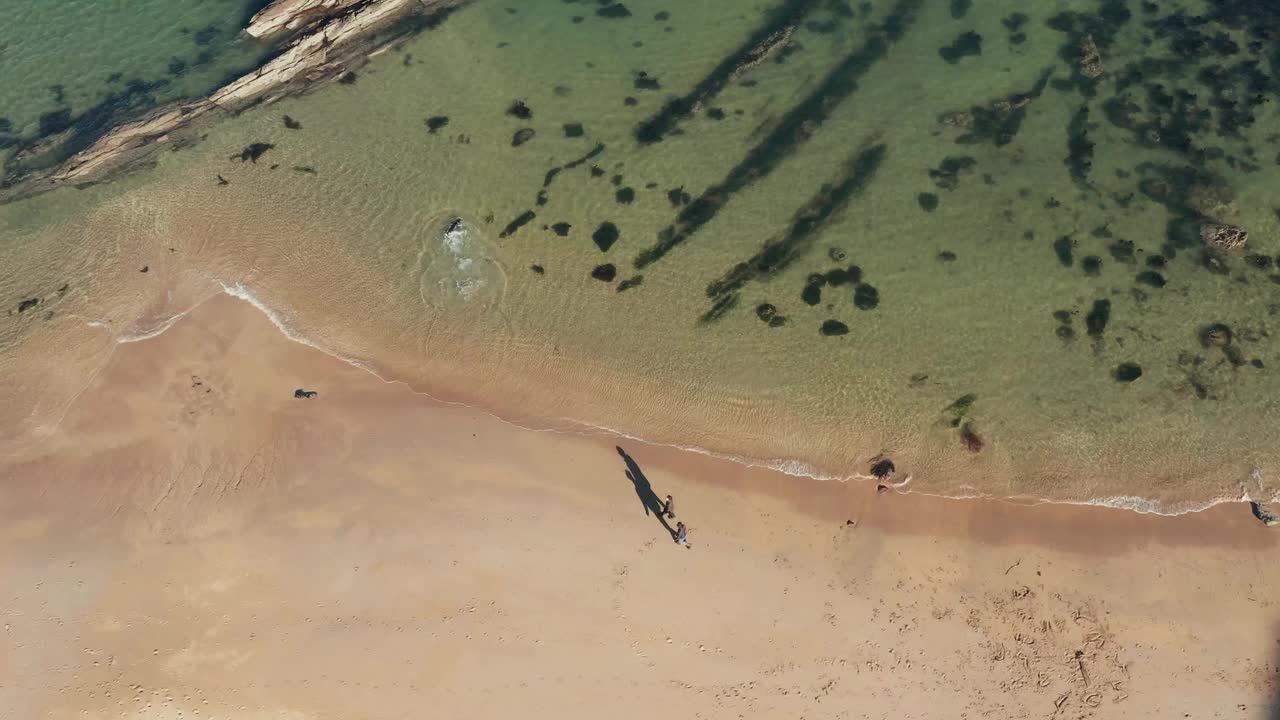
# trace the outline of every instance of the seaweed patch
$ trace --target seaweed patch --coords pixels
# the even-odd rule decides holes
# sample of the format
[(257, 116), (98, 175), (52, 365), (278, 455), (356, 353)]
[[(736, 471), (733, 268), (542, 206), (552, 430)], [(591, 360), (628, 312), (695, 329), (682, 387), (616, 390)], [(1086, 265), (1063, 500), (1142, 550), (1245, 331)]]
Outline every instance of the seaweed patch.
[(680, 212), (673, 223), (659, 232), (657, 243), (641, 252), (633, 263), (638, 269), (650, 265), (684, 242), (715, 217), (736, 192), (769, 175), (780, 162), (806, 141), (840, 104), (858, 89), (858, 80), (887, 55), (889, 49), (913, 25), (923, 0), (898, 0), (893, 11), (872, 33), (859, 50), (849, 55), (827, 74), (814, 90), (784, 115), (769, 134), (749, 151), (745, 158), (732, 168), (721, 182), (712, 186)]
[[(753, 256), (735, 266), (719, 279), (708, 285), (707, 295), (713, 302), (713, 310), (728, 297), (737, 295), (743, 286), (760, 277), (773, 275), (785, 269), (812, 249), (818, 236), (831, 218), (844, 209), (851, 200), (863, 192), (884, 160), (887, 150), (886, 145), (866, 143), (848, 159), (840, 177), (833, 183), (823, 185), (814, 196), (793, 214), (789, 228), (781, 237), (769, 241)], [(861, 269), (851, 265), (844, 273), (842, 282), (858, 282), (861, 278)], [(819, 287), (827, 282), (826, 276), (819, 275), (807, 282), (806, 287)], [(704, 322), (715, 319), (724, 313), (708, 312), (703, 318)]]
[(680, 121), (690, 116), (718, 93), (735, 77), (745, 69), (760, 63), (773, 52), (787, 43), (797, 24), (819, 4), (819, 0), (787, 0), (766, 16), (764, 23), (753, 32), (746, 41), (727, 56), (685, 95), (670, 100), (656, 113), (639, 124), (635, 130), (635, 138), (642, 144), (658, 142), (675, 128)]

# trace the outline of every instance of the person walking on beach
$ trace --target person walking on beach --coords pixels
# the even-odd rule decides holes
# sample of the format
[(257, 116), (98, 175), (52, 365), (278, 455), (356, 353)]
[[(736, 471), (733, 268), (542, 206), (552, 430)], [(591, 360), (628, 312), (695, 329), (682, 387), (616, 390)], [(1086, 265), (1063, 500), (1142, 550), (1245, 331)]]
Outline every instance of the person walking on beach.
[(675, 518), (673, 497), (669, 494), (665, 497), (665, 501), (662, 508), (663, 515), (670, 520)]
[(678, 522), (676, 527), (675, 542), (679, 545), (683, 546), (687, 549), (690, 548), (687, 537), (687, 526), (682, 522)]

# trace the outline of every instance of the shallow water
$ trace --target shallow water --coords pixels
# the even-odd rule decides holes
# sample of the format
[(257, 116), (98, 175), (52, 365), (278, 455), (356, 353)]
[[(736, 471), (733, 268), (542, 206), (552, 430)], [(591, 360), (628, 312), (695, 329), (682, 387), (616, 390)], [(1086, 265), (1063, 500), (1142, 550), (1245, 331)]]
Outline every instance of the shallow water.
[[(1278, 246), (1276, 68), (1272, 42), (1249, 48), (1280, 19), (1224, 16), (1206, 23), (1180, 21), (1227, 5), (1060, 2), (1029, 10), (1020, 3), (877, 2), (844, 9), (843, 3), (760, 4), (628, 2), (629, 18), (599, 17), (597, 2), (476, 3), (357, 70), (357, 81), (251, 111), (213, 127), (195, 148), (160, 155), (160, 167), (84, 191), (62, 191), (0, 208), (12, 259), (3, 286), (10, 300), (45, 297), (37, 312), (11, 313), (4, 335), (9, 377), (87, 372), (113, 337), (142, 335), (222, 285), (252, 293), (301, 336), (435, 394), (484, 403), (545, 424), (567, 419), (830, 477), (867, 476), (874, 457), (890, 457), (915, 491), (1116, 502), (1175, 511), (1223, 497), (1270, 497), (1276, 490)], [(708, 92), (658, 143), (638, 143), (636, 131), (671, 99), (701, 87)], [(789, 11), (801, 20), (765, 60), (726, 75), (717, 68), (776, 27)], [(1209, 256), (1197, 237), (1201, 216), (1249, 229), (1248, 250)], [(35, 429), (55, 421), (60, 401), (11, 382), (15, 421)], [(1091, 82), (1075, 70), (1076, 46), (1086, 32), (1100, 45), (1105, 74)], [(275, 145), (254, 164), (230, 159), (251, 141)], [(1204, 342), (1203, 329), (1218, 322), (1231, 330), (1227, 347)], [(730, 292), (707, 289), (757, 257)], [(65, 350), (62, 365), (33, 360), (49, 342)], [(980, 55), (957, 56), (968, 31), (982, 36)], [(593, 238), (606, 222), (619, 234), (605, 252)], [(808, 277), (845, 269), (815, 292)], [(1182, 127), (1207, 110), (1206, 127)]]

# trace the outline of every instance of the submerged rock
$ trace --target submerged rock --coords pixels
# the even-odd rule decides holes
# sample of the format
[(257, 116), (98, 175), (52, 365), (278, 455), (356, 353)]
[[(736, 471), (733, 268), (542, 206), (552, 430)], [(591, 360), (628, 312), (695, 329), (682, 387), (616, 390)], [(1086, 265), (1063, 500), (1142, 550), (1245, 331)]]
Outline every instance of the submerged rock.
[(605, 282), (611, 282), (616, 278), (617, 270), (614, 264), (609, 263), (596, 266), (591, 273), (592, 278)]
[(611, 222), (605, 221), (594, 231), (592, 237), (593, 241), (602, 252), (607, 252), (618, 239), (620, 235), (618, 228)]
[(832, 319), (824, 321), (820, 328), (820, 333), (825, 336), (838, 336), (847, 334), (849, 330), (848, 326), (844, 323), (837, 320)]
[(532, 128), (519, 128), (513, 135), (511, 143), (512, 147), (518, 147), (533, 139), (535, 135), (535, 130)]

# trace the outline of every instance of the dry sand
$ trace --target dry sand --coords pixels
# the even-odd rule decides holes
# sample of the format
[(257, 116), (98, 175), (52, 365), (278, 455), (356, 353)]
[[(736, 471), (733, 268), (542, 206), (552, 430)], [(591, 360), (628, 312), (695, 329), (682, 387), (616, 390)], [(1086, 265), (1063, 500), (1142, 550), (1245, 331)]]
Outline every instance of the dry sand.
[[(119, 346), (53, 432), (38, 442), (9, 442), (0, 465), (0, 717), (12, 718), (236, 719), (521, 718), (1273, 718), (1280, 655), (1280, 539), (1235, 504), (1175, 519), (1108, 509), (941, 500), (875, 492), (871, 485), (813, 482), (684, 452), (621, 440), (659, 495), (674, 494), (693, 549), (680, 549), (639, 500), (611, 437), (520, 429), (473, 408), (443, 405), (288, 339), (251, 305), (220, 295), (156, 338)], [(292, 398), (298, 386), (320, 392), (313, 401)]]

